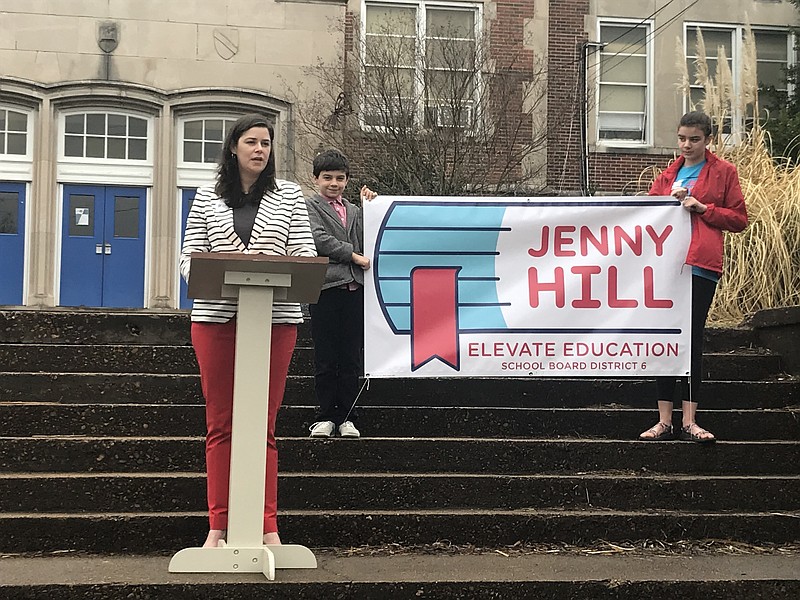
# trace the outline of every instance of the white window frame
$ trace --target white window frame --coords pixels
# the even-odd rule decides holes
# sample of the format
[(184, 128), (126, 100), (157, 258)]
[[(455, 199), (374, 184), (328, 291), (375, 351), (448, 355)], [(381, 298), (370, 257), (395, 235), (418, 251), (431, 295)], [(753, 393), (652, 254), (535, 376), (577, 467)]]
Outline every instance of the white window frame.
[[(201, 120), (219, 120), (235, 122), (239, 116), (226, 112), (216, 113), (206, 112), (190, 113), (177, 116), (175, 129), (176, 161), (175, 220), (175, 231), (176, 255), (180, 257), (181, 247), (183, 188), (197, 188), (215, 183), (217, 162), (206, 163), (202, 162), (186, 161), (184, 155), (185, 127), (187, 122)], [(180, 308), (180, 289), (181, 275), (179, 269), (173, 287), (174, 308)]]
[(184, 157), (185, 126), (187, 122), (201, 120), (212, 120), (235, 121), (238, 117), (227, 112), (219, 113), (210, 113), (205, 112), (184, 114), (178, 117), (175, 130), (176, 140), (177, 184), (178, 188), (203, 186), (214, 182), (217, 165), (216, 161), (211, 163), (186, 161)]
[[(595, 123), (595, 142), (597, 146), (621, 148), (638, 148), (649, 147), (653, 146), (654, 84), (654, 20), (649, 20), (600, 17), (597, 22), (596, 40), (600, 40), (602, 26), (646, 27), (645, 40), (646, 62), (645, 107), (643, 140), (607, 139), (600, 137), (600, 97), (601, 83), (600, 62), (604, 60), (602, 50), (596, 51), (595, 72), (595, 96), (596, 100), (594, 113)], [(609, 58), (606, 60), (619, 60), (619, 57)], [(636, 87), (642, 87), (638, 83)]]
[[(59, 183), (76, 183), (80, 184), (88, 182), (99, 185), (126, 185), (147, 187), (152, 185), (153, 179), (155, 149), (154, 145), (155, 133), (155, 120), (153, 116), (122, 108), (113, 110), (90, 105), (88, 106), (63, 111), (58, 114), (58, 140), (57, 144), (58, 158), (57, 176)], [(146, 149), (146, 159), (124, 159), (65, 156), (66, 117), (81, 114), (99, 114), (97, 113), (129, 116), (145, 120), (147, 124)]]
[[(731, 71), (734, 91), (734, 95), (739, 96), (741, 84), (739, 73), (743, 57), (744, 37), (746, 28), (745, 24), (719, 23), (693, 21), (684, 23), (684, 50), (688, 68), (689, 55), (695, 56), (695, 48), (689, 48), (689, 32), (697, 28), (709, 30), (709, 29), (726, 30), (732, 34), (731, 54), (728, 58), (731, 63)], [(767, 26), (751, 26), (752, 33), (782, 33), (786, 35), (787, 51), (787, 67), (791, 68), (796, 62), (794, 50), (795, 42), (795, 36), (787, 27)], [(731, 131), (727, 134), (726, 141), (732, 143), (745, 133), (745, 116), (740, 110), (738, 104), (735, 102), (730, 116), (731, 126)], [(716, 50), (710, 50), (707, 46), (706, 53), (716, 59)], [(689, 110), (689, 100), (684, 98), (683, 107), (685, 112)], [(691, 72), (689, 72), (690, 86), (696, 88), (692, 76)], [(790, 95), (793, 91), (791, 85), (787, 83), (787, 91)]]
[(32, 177), (33, 151), (33, 111), (23, 107), (6, 103), (0, 103), (0, 110), (11, 111), (22, 114), (26, 116), (26, 152), (24, 155), (20, 154), (14, 154), (0, 153), (0, 177), (8, 181), (30, 181)]
[[(415, 87), (414, 92), (415, 98), (423, 98), (424, 87), (424, 68), (423, 59), (426, 49), (427, 9), (456, 10), (468, 10), (474, 12), (474, 38), (476, 46), (476, 65), (482, 64), (481, 49), (481, 40), (483, 16), (483, 7), (482, 3), (462, 2), (445, 2), (434, 0), (377, 0), (373, 1), (361, 0), (360, 38), (361, 42), (359, 48), (361, 69), (359, 75), (362, 81), (365, 80), (367, 25), (367, 6), (397, 6), (416, 7), (416, 37), (417, 63), (415, 67), (416, 76), (414, 77)], [(360, 128), (365, 131), (372, 131), (379, 130), (384, 126), (367, 124), (365, 118), (365, 105), (362, 100), (358, 116)], [(414, 114), (414, 129), (420, 129), (424, 128), (426, 105), (423, 101)], [(478, 101), (483, 84), (480, 69), (475, 74), (473, 107)], [(473, 108), (470, 113), (470, 118), (474, 119), (475, 112)]]
[[(210, 162), (206, 162), (186, 161), (184, 153), (184, 144), (186, 140), (186, 136), (185, 129), (187, 122), (216, 120), (227, 121), (231, 124), (236, 121), (238, 117), (227, 113), (221, 114), (203, 113), (205, 114), (197, 114), (183, 115), (178, 118), (177, 137), (176, 141), (178, 145), (177, 154), (177, 164), (182, 167), (201, 166), (206, 168), (209, 166), (216, 166), (216, 161)], [(190, 140), (204, 142), (213, 140), (206, 140), (204, 137), (203, 140)], [(223, 139), (219, 143), (224, 143), (225, 133), (223, 129)]]

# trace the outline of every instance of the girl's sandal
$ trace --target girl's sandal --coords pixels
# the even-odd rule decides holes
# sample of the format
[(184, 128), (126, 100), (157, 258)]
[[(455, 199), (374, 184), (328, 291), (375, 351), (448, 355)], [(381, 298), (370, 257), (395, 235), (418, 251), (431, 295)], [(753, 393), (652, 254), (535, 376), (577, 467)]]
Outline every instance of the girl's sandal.
[(713, 443), (716, 442), (715, 436), (695, 423), (690, 424), (682, 427), (680, 433), (680, 439), (686, 441), (691, 441), (703, 444)]
[(657, 424), (639, 435), (639, 440), (644, 441), (665, 441), (674, 439), (673, 425), (659, 421)]

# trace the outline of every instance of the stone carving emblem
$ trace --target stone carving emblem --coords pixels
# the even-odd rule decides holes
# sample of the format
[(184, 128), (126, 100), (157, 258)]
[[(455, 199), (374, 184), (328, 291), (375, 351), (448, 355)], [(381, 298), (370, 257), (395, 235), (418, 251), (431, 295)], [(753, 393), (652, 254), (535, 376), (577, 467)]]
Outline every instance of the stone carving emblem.
[(119, 34), (118, 23), (111, 21), (100, 22), (98, 29), (98, 45), (103, 52), (110, 53), (114, 51), (117, 47), (119, 39)]
[(228, 60), (237, 54), (239, 47), (239, 33), (238, 29), (232, 28), (215, 28), (213, 31), (214, 45), (217, 53), (223, 60)]

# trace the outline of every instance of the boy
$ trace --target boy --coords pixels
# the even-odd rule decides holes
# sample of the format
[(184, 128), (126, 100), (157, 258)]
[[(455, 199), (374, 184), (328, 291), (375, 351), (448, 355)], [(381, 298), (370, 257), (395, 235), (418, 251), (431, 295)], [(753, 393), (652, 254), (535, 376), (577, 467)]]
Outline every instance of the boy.
[[(349, 165), (346, 157), (337, 150), (328, 150), (317, 155), (313, 162), (314, 180), (319, 192), (306, 201), (314, 240), (318, 255), (330, 258), (326, 276), (318, 302), (310, 306), (312, 337), (315, 349), (315, 393), (319, 409), (318, 420), (310, 427), (311, 437), (331, 437), (337, 431), (341, 437), (359, 438), (360, 434), (354, 423), (355, 417), (351, 410), (357, 396), (361, 369), (361, 353), (363, 345), (363, 272), (370, 268), (370, 260), (363, 255), (363, 226), (361, 208), (341, 198), (349, 177)], [(369, 201), (377, 195), (365, 186), (361, 190), (361, 198)]]

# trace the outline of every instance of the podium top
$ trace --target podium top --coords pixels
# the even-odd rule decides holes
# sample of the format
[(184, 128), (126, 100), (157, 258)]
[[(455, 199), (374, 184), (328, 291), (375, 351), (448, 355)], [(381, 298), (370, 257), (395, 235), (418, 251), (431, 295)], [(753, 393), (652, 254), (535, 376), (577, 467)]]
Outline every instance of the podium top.
[(223, 295), (225, 273), (234, 271), (241, 272), (288, 274), (292, 276), (291, 287), (287, 289), (287, 295), (281, 301), (313, 303), (317, 301), (321, 287), (324, 282), (328, 261), (327, 257), (284, 256), (253, 253), (229, 252), (193, 252), (191, 256), (191, 266), (188, 284), (188, 294), (189, 298), (216, 299), (231, 299), (229, 294)]

